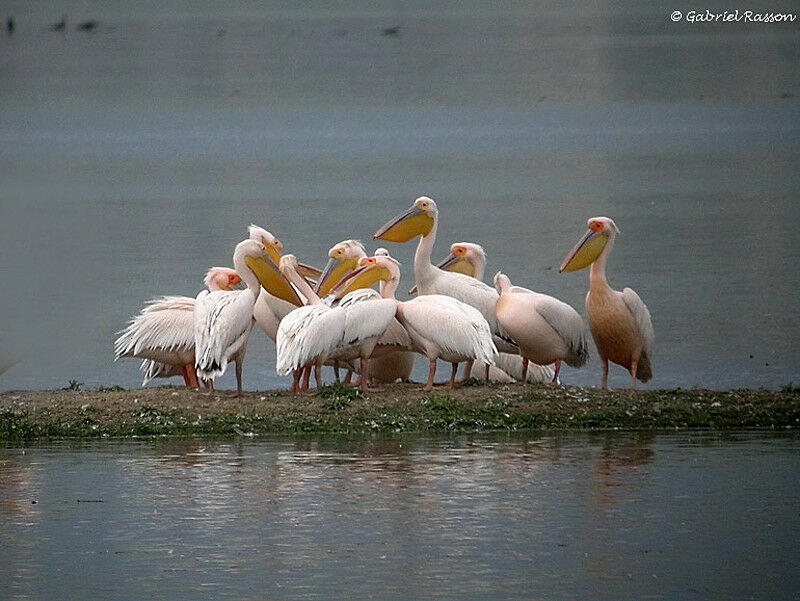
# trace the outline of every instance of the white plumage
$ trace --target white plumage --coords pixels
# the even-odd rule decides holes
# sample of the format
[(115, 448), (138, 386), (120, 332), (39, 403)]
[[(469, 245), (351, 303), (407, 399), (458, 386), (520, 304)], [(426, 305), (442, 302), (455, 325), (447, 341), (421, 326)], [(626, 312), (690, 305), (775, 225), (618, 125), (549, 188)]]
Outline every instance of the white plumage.
[[(194, 370), (195, 347), (193, 321), (195, 298), (180, 296), (165, 296), (148, 302), (144, 309), (125, 328), (115, 342), (115, 361), (123, 356), (141, 358), (140, 370), (143, 374), (143, 387), (155, 378), (184, 375), (187, 386), (197, 386)], [(232, 269), (216, 267), (210, 269), (203, 280), (209, 290), (218, 290), (229, 289), (240, 280), (239, 275)]]
[(241, 395), (241, 371), (247, 343), (253, 324), (253, 308), (260, 291), (260, 283), (245, 261), (248, 257), (261, 260), (267, 251), (262, 243), (247, 239), (237, 245), (233, 256), (234, 266), (247, 286), (245, 290), (202, 292), (196, 297), (194, 316), (195, 366), (200, 377), (210, 383), (225, 372), (228, 362), (233, 359), (236, 363), (237, 391)]
[(622, 292), (622, 296), (625, 304), (633, 316), (637, 331), (642, 341), (642, 352), (647, 357), (648, 361), (652, 361), (654, 340), (655, 336), (650, 313), (648, 309), (637, 293), (633, 289), (625, 287)]
[[(495, 276), (494, 280), (499, 296), (496, 311), (498, 320), (519, 345), (522, 357), (539, 365), (544, 365), (555, 362), (555, 375), (557, 376), (561, 360), (573, 367), (580, 367), (586, 362), (588, 351), (582, 318), (574, 309), (567, 304), (553, 297), (516, 286), (512, 286), (508, 277), (499, 272)], [(523, 372), (527, 368), (523, 362)]]
[(314, 364), (317, 370), (329, 358), (344, 361), (358, 357), (362, 363), (362, 383), (366, 387), (368, 377), (366, 364), (378, 340), (394, 318), (394, 306), (390, 307), (379, 298), (374, 297), (378, 293), (359, 290), (342, 299), (338, 306), (331, 306), (321, 301), (296, 271), (297, 260), (291, 255), (285, 255), (281, 260), (281, 271), (311, 303), (292, 312), (283, 319), (278, 329), (276, 342), (277, 350), (276, 369), (280, 375), (286, 375), (294, 370)]
[[(360, 268), (337, 287), (339, 295), (343, 294), (351, 284), (359, 281), (372, 282), (379, 280), (384, 282), (381, 295), (395, 304), (397, 320), (407, 332), (414, 350), (426, 356), (429, 361), (429, 375), (426, 390), (432, 389), (437, 358), (448, 361), (455, 365), (460, 361), (477, 360), (492, 364), (497, 353), (488, 324), (478, 310), (449, 296), (437, 295), (423, 295), (406, 302), (397, 301), (394, 297), (400, 278), (399, 264), (389, 256), (382, 255), (363, 259), (359, 262)], [(449, 385), (453, 386), (453, 376)]]

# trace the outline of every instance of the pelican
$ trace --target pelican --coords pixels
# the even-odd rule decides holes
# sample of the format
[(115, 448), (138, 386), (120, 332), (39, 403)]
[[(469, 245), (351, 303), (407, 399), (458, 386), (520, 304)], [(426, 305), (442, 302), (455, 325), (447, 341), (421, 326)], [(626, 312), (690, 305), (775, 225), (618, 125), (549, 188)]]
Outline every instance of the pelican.
[[(482, 246), (478, 244), (469, 242), (459, 242), (451, 245), (450, 250), (450, 254), (437, 265), (438, 268), (447, 271), (465, 274), (478, 280), (482, 281), (486, 262), (486, 254)], [(409, 294), (415, 294), (417, 290), (416, 284), (409, 292)]]
[(652, 378), (651, 362), (654, 333), (649, 311), (636, 292), (630, 288), (626, 288), (621, 292), (613, 290), (607, 283), (605, 269), (607, 259), (619, 230), (613, 220), (607, 217), (596, 217), (588, 220), (588, 231), (568, 255), (558, 271), (575, 271), (591, 265), (589, 277), (590, 285), (586, 298), (586, 309), (590, 330), (602, 362), (602, 389), (607, 388), (608, 362), (613, 362), (630, 370), (632, 389), (636, 389), (636, 379), (646, 382)]
[[(145, 374), (142, 386), (146, 386), (153, 378), (183, 375), (186, 387), (199, 387), (194, 367), (195, 347), (194, 343), (193, 314), (196, 298), (179, 296), (165, 296), (148, 302), (144, 309), (125, 328), (115, 342), (115, 361), (121, 357), (136, 357), (143, 360), (139, 370)], [(204, 283), (209, 291), (231, 290), (241, 279), (234, 269), (215, 267), (206, 272)]]
[[(282, 245), (280, 241), (268, 231), (252, 223), (248, 228), (249, 238), (259, 242), (266, 248), (269, 259), (276, 268), (261, 271), (256, 273), (264, 285), (258, 296), (253, 311), (253, 316), (256, 322), (272, 341), (275, 342), (278, 328), (281, 320), (290, 312), (299, 306), (303, 306), (303, 301), (292, 286), (281, 274), (277, 268), (281, 258)], [(301, 272), (310, 277), (319, 276), (319, 271), (311, 267), (300, 265)]]
[[(509, 383), (516, 381), (525, 382), (527, 377), (527, 381), (532, 383), (557, 382), (554, 368), (549, 365), (539, 365), (535, 363), (530, 366), (520, 355), (508, 353), (500, 353), (497, 358), (495, 367), (490, 368), (488, 381), (492, 382)], [(467, 275), (479, 280), (483, 277), (486, 261), (486, 253), (481, 245), (469, 242), (459, 242), (451, 245), (449, 255), (439, 263), (438, 267), (447, 271), (453, 271)], [(486, 377), (484, 370), (467, 362), (467, 366), (464, 377), (471, 375), (477, 378), (482, 378)]]
[(553, 383), (557, 381), (559, 369), (562, 361), (573, 367), (579, 367), (585, 364), (588, 354), (582, 318), (571, 306), (549, 295), (534, 292), (528, 289), (512, 285), (507, 276), (498, 271), (494, 278), (495, 287), (499, 295), (496, 311), (499, 322), (518, 344), (523, 358), (522, 381), (526, 380), (529, 361), (539, 365), (555, 364)]
[(516, 344), (503, 329), (496, 318), (495, 311), (498, 295), (495, 289), (480, 281), (465, 274), (446, 271), (431, 264), (431, 255), (438, 225), (438, 211), (435, 201), (423, 195), (405, 212), (386, 224), (374, 235), (374, 239), (403, 243), (419, 236), (421, 237), (414, 257), (414, 271), (417, 288), (421, 295), (443, 295), (452, 297), (477, 309), (488, 323), (493, 336), (494, 345), (502, 352), (518, 353), (518, 348)]
[[(394, 350), (384, 354), (374, 354), (371, 362), (370, 369), (373, 378), (382, 382), (389, 383), (399, 380), (406, 382), (410, 380), (414, 362), (414, 352), (406, 350)], [(412, 343), (405, 329), (395, 319), (379, 341), (378, 348), (385, 344), (409, 348)], [(390, 256), (388, 250), (384, 248), (377, 248), (373, 256)], [(379, 286), (382, 293), (386, 283), (381, 279)]]
[[(276, 369), (280, 375), (287, 375), (291, 370), (313, 365), (318, 387), (321, 382), (321, 365), (333, 353), (339, 361), (360, 358), (362, 372), (361, 387), (367, 390), (369, 379), (369, 359), (381, 335), (386, 331), (394, 317), (395, 311), (394, 303), (383, 299), (375, 299), (368, 302), (361, 302), (345, 297), (338, 306), (330, 306), (322, 301), (298, 272), (296, 258), (292, 255), (286, 255), (281, 258), (280, 270), (308, 301), (308, 304), (291, 312), (281, 322), (276, 336), (277, 354)], [(357, 289), (353, 294), (363, 292)]]
[(369, 286), (380, 280), (386, 282), (380, 296), (394, 303), (397, 320), (405, 327), (415, 350), (429, 358), (429, 376), (424, 391), (432, 391), (437, 358), (451, 363), (453, 367), (450, 380), (445, 388), (453, 388), (458, 363), (472, 359), (492, 365), (497, 353), (488, 324), (478, 310), (450, 296), (438, 295), (421, 295), (410, 301), (397, 301), (394, 296), (400, 279), (399, 263), (389, 256), (375, 256), (361, 259), (357, 270), (342, 281), (334, 291), (338, 297), (355, 288)]
[(236, 363), (237, 394), (242, 395), (242, 365), (250, 333), (254, 322), (253, 308), (262, 288), (256, 272), (268, 272), (271, 264), (266, 259), (269, 251), (264, 244), (248, 238), (236, 245), (233, 257), (234, 268), (247, 286), (244, 290), (203, 291), (196, 297), (193, 323), (195, 347), (195, 367), (199, 376), (212, 388), (214, 379), (224, 373), (230, 360)]

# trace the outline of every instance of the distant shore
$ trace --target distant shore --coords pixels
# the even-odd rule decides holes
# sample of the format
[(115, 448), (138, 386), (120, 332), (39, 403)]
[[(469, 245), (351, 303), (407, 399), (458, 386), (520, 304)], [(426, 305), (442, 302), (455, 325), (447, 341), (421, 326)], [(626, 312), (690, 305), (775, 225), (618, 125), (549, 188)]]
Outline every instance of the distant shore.
[(325, 387), (320, 395), (296, 396), (283, 391), (249, 392), (238, 398), (230, 391), (207, 393), (172, 387), (131, 390), (112, 389), (10, 392), (0, 394), (0, 440), (22, 440), (52, 437), (86, 438), (172, 435), (185, 436), (253, 436), (276, 433), (461, 432), (534, 429), (694, 429), (800, 428), (800, 388), (788, 387), (781, 391), (751, 390), (716, 391), (700, 389), (642, 391), (610, 390), (501, 385), (475, 385), (425, 394), (409, 384), (396, 384), (366, 395), (338, 385)]

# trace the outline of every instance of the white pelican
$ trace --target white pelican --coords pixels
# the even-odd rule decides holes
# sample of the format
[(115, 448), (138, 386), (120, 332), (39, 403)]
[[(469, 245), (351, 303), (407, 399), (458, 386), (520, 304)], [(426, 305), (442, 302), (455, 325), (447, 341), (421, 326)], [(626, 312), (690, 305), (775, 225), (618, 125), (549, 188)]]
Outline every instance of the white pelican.
[[(407, 350), (394, 350), (384, 354), (374, 353), (370, 366), (370, 371), (372, 378), (385, 383), (390, 383), (399, 379), (405, 382), (409, 381), (413, 368), (415, 352)], [(385, 344), (405, 348), (410, 348), (411, 342), (406, 331), (399, 322), (395, 319), (378, 342), (378, 350)], [(384, 248), (377, 248), (373, 256), (390, 256), (388, 250)], [(386, 284), (382, 279), (379, 283), (379, 288), (382, 294)]]
[(498, 271), (494, 278), (494, 283), (499, 296), (496, 309), (497, 317), (503, 327), (518, 344), (523, 361), (521, 380), (525, 381), (529, 361), (539, 365), (555, 364), (553, 383), (557, 380), (561, 362), (577, 368), (585, 364), (588, 354), (582, 318), (571, 306), (551, 296), (534, 292), (526, 288), (513, 286), (507, 276)]
[(194, 314), (195, 366), (199, 377), (212, 389), (214, 379), (224, 373), (230, 360), (236, 361), (237, 394), (242, 395), (242, 364), (253, 323), (253, 308), (261, 290), (261, 286), (255, 271), (269, 271), (268, 250), (261, 242), (248, 239), (237, 244), (233, 256), (234, 267), (247, 287), (243, 290), (202, 291), (196, 298)]
[[(482, 246), (478, 244), (469, 242), (459, 242), (451, 245), (450, 250), (450, 254), (437, 265), (440, 269), (452, 272), (461, 273), (482, 281), (486, 262), (486, 255)], [(409, 292), (409, 294), (415, 294), (417, 290), (416, 284)]]
[[(510, 383), (514, 381), (525, 381), (525, 373), (529, 383), (540, 383), (557, 381), (554, 368), (549, 365), (539, 365), (535, 363), (531, 366), (520, 355), (508, 353), (500, 353), (497, 358), (495, 367), (491, 368), (488, 380), (492, 382)], [(481, 280), (483, 276), (486, 262), (486, 255), (483, 247), (478, 244), (469, 242), (460, 242), (450, 245), (451, 254), (439, 263), (438, 267), (447, 271), (455, 271)], [(481, 367), (472, 365), (468, 362), (465, 377), (471, 375), (477, 378), (485, 378), (485, 372)]]
[[(411, 345), (406, 330), (394, 319), (391, 324), (380, 338), (370, 358), (370, 378), (385, 382), (392, 382), (398, 379), (408, 379), (413, 367), (413, 352), (394, 350), (399, 348), (407, 348)], [(346, 275), (353, 271), (360, 259), (367, 256), (363, 245), (355, 240), (345, 240), (333, 246), (328, 252), (329, 260), (319, 280), (315, 290), (321, 297), (327, 295), (334, 286)], [(380, 294), (370, 289), (363, 289), (348, 295), (340, 302), (330, 297), (325, 298), (326, 305), (341, 306), (345, 308), (357, 302), (363, 302), (380, 298)], [(330, 365), (336, 369), (340, 361), (353, 352), (333, 352), (324, 363)], [(349, 384), (353, 370), (349, 369), (344, 384)], [(384, 249), (377, 249), (376, 256), (382, 251), (388, 254)], [(362, 374), (357, 385), (364, 379)]]
[(424, 196), (417, 199), (408, 210), (383, 226), (374, 236), (375, 239), (404, 243), (418, 236), (421, 237), (415, 254), (414, 269), (416, 285), (421, 295), (443, 295), (452, 297), (477, 309), (489, 324), (495, 345), (501, 352), (518, 353), (517, 345), (502, 328), (495, 315), (495, 307), (498, 297), (496, 290), (481, 281), (461, 273), (448, 272), (437, 267), (430, 262), (438, 224), (438, 210), (434, 201)]
[(602, 389), (607, 388), (608, 362), (616, 363), (628, 369), (632, 378), (632, 388), (636, 389), (636, 378), (645, 383), (652, 377), (651, 362), (654, 333), (649, 311), (636, 292), (630, 288), (626, 288), (621, 292), (613, 290), (606, 281), (605, 268), (607, 259), (619, 230), (612, 219), (605, 217), (596, 217), (588, 220), (588, 231), (565, 259), (560, 268), (560, 272), (578, 270), (591, 265), (589, 291), (586, 298), (587, 316), (590, 330), (602, 362)]
[(357, 287), (369, 286), (380, 280), (386, 282), (381, 295), (394, 303), (398, 321), (405, 327), (416, 351), (426, 356), (429, 361), (429, 375), (424, 391), (432, 390), (437, 358), (449, 362), (454, 366), (447, 388), (453, 388), (458, 363), (472, 359), (492, 364), (497, 353), (488, 324), (477, 309), (449, 296), (439, 295), (422, 295), (405, 302), (397, 301), (394, 296), (400, 277), (399, 263), (387, 255), (360, 259), (358, 270), (340, 282), (334, 292), (340, 296)]
[[(186, 387), (199, 387), (194, 367), (195, 347), (194, 343), (193, 314), (196, 298), (179, 296), (165, 296), (148, 302), (140, 314), (130, 321), (115, 342), (115, 361), (121, 357), (136, 357), (142, 359), (140, 370), (145, 374), (142, 386), (146, 386), (153, 378), (183, 375)], [(215, 267), (206, 272), (204, 283), (209, 291), (231, 290), (241, 279), (234, 269)]]
[[(303, 299), (299, 297), (296, 291), (277, 269), (281, 257), (282, 245), (280, 241), (268, 231), (258, 226), (251, 224), (248, 229), (250, 239), (255, 240), (263, 244), (267, 251), (269, 259), (276, 268), (256, 273), (264, 285), (256, 301), (253, 312), (253, 316), (257, 323), (274, 343), (280, 320), (291, 311), (303, 304)], [(315, 277), (319, 275), (319, 270), (303, 265), (299, 267), (302, 273), (310, 277)]]
[[(343, 298), (339, 306), (331, 307), (322, 301), (297, 271), (297, 259), (292, 255), (286, 255), (281, 258), (280, 270), (307, 300), (309, 304), (292, 311), (281, 321), (276, 338), (277, 352), (276, 371), (283, 376), (296, 369), (313, 365), (318, 387), (321, 382), (321, 366), (329, 356), (335, 354), (338, 361), (360, 358), (362, 374), (361, 384), (366, 390), (369, 380), (369, 359), (379, 339), (394, 318), (395, 308), (394, 303), (380, 298), (364, 302), (356, 302), (352, 296)], [(353, 294), (359, 294), (365, 291), (357, 290)]]

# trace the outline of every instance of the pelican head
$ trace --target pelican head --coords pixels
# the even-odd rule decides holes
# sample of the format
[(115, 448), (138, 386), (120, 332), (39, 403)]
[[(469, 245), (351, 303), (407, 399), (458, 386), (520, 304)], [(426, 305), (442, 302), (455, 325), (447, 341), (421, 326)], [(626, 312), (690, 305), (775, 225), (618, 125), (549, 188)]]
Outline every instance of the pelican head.
[(595, 217), (588, 220), (588, 229), (585, 235), (569, 253), (559, 268), (559, 272), (580, 270), (588, 266), (596, 260), (607, 246), (612, 242), (619, 230), (613, 220), (607, 217)]
[(512, 287), (510, 279), (504, 274), (500, 270), (494, 275), (493, 281), (496, 291), (501, 295), (506, 291)]
[(399, 281), (400, 273), (400, 266), (399, 262), (387, 254), (370, 257), (365, 257), (359, 260), (357, 269), (344, 278), (331, 292), (337, 298), (341, 298), (346, 294), (355, 290), (369, 287), (380, 281), (387, 282)]
[(212, 267), (206, 274), (204, 278), (204, 284), (208, 290), (220, 290), (231, 291), (233, 287), (241, 282), (241, 278), (234, 269), (219, 267)]
[(438, 266), (441, 269), (448, 271), (460, 273), (479, 279), (483, 277), (483, 270), (486, 260), (486, 255), (484, 249), (478, 244), (467, 242), (459, 242), (451, 245), (450, 250), (450, 255), (443, 260)]
[(282, 245), (280, 241), (273, 235), (265, 229), (253, 224), (251, 224), (248, 228), (249, 239), (260, 242), (265, 248), (271, 261), (276, 265), (279, 263), (281, 257)]
[(433, 229), (438, 217), (438, 210), (434, 201), (428, 197), (422, 196), (417, 199), (409, 209), (385, 225), (377, 231), (373, 238), (393, 242), (404, 243), (418, 236), (427, 236)]
[(316, 286), (315, 291), (320, 297), (328, 295), (333, 287), (348, 273), (357, 267), (358, 260), (366, 256), (365, 250), (363, 246), (359, 241), (350, 239), (342, 241), (331, 248), (328, 254), (329, 260)]

